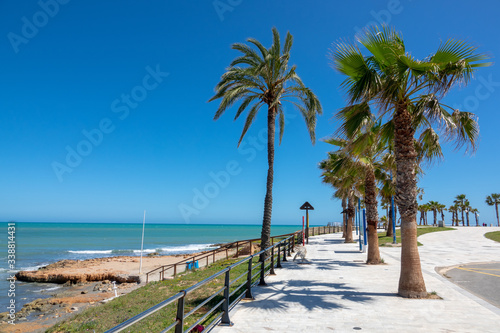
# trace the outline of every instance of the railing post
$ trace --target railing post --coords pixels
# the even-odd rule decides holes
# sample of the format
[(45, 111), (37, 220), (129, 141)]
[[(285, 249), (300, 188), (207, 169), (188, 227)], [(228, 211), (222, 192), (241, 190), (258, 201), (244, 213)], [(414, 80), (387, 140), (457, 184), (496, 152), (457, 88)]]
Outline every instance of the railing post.
[(187, 293), (183, 290), (184, 295), (178, 300), (177, 317), (176, 315), (177, 324), (175, 328), (175, 333), (183, 333), (184, 317), (184, 306), (186, 294)]
[(286, 241), (285, 239), (283, 250), (283, 256), (282, 261), (285, 262), (287, 261), (286, 254), (287, 246)]
[(223, 313), (220, 326), (231, 326), (234, 324), (230, 321), (229, 314), (229, 307), (230, 299), (229, 301), (230, 275), (230, 270), (228, 270), (225, 275), (225, 282), (224, 297), (224, 301), (222, 305), (222, 309)]
[(174, 264), (174, 272), (173, 276), (175, 277), (177, 272), (177, 264)]
[(250, 256), (248, 267), (247, 282), (247, 288), (245, 298), (248, 299), (254, 299), (251, 291), (252, 268), (253, 256), (254, 255)]
[(274, 269), (274, 248), (276, 247), (272, 246), (271, 253), (271, 262), (270, 275), (276, 275)]
[(288, 241), (288, 256), (291, 256), (291, 242), (292, 242), (290, 238)]
[(280, 254), (281, 248), (281, 243), (278, 243), (277, 260), (277, 266), (275, 267), (280, 268), (282, 268), (281, 261), (280, 256), (281, 258), (281, 252)]
[(294, 253), (295, 251), (294, 252), (295, 244), (295, 240), (296, 234), (294, 234), (292, 238), (292, 245), (291, 252)]
[(265, 286), (267, 285), (264, 278), (265, 276), (265, 264), (266, 260), (265, 259), (261, 261), (261, 265), (260, 280), (259, 285), (261, 286)]

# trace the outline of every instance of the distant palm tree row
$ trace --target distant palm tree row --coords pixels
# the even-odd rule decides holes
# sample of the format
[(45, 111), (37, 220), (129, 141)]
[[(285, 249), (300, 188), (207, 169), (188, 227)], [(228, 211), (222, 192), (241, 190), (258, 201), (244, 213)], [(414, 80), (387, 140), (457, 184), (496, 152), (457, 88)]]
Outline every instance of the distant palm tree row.
[[(476, 226), (480, 226), (479, 217), (479, 210), (471, 206), (471, 205), (465, 194), (460, 194), (455, 197), (454, 203), (447, 208), (445, 205), (435, 201), (430, 201), (425, 204), (419, 205), (418, 208), (420, 215), (419, 225), (428, 225), (427, 213), (431, 211), (433, 212), (433, 224), (437, 225), (437, 214), (441, 214), (441, 220), (445, 221), (444, 211), (448, 211), (452, 213), (451, 219), (452, 223), (452, 226), (459, 226), (461, 221), (462, 226), (470, 226), (469, 213), (474, 214)], [(497, 221), (497, 225), (500, 226), (500, 223), (498, 211), (498, 206), (500, 203), (500, 194), (494, 193), (486, 197), (486, 203), (491, 206), (495, 206)], [(463, 217), (465, 212), (465, 218)]]
[[(421, 164), (442, 158), (440, 138), (455, 142), (457, 147), (465, 145), (475, 150), (478, 136), (478, 125), (472, 113), (456, 110), (442, 103), (442, 99), (450, 89), (460, 83), (467, 84), (478, 67), (490, 65), (483, 61), (489, 57), (476, 53), (476, 48), (462, 41), (449, 40), (441, 44), (436, 52), (421, 60), (415, 58), (407, 51), (401, 34), (393, 29), (373, 27), (364, 31), (355, 44), (339, 42), (331, 56), (334, 66), (346, 78), (341, 86), (347, 94), (346, 106), (338, 111), (337, 116), (341, 124), (328, 142), (336, 147), (320, 165), (323, 181), (335, 187), (335, 196), (341, 199), (347, 227), (345, 234), (346, 242), (352, 241), (352, 227), (356, 200), (363, 198), (366, 211), (368, 230), (368, 253), (367, 263), (376, 264), (381, 262), (378, 250), (377, 226), (379, 222), (377, 196), (382, 197), (382, 203), (391, 207), (391, 211), (400, 210), (402, 237), (401, 268), (398, 292), (403, 297), (419, 298), (427, 296), (419, 259), (416, 236), (417, 194), (417, 175), (422, 175)], [(293, 38), (288, 32), (282, 48), (278, 31), (273, 27), (273, 43), (268, 49), (255, 39), (246, 39), (250, 45), (237, 43), (231, 46), (242, 54), (233, 61), (222, 76), (210, 101), (221, 100), (213, 119), (217, 119), (230, 107), (239, 102), (235, 119), (248, 110), (239, 144), (262, 107), (267, 108), (268, 152), (268, 168), (261, 239), (261, 248), (269, 246), (272, 206), (276, 121), (279, 126), (279, 141), (281, 142), (285, 121), (283, 101), (295, 106), (303, 116), (313, 144), (315, 140), (316, 115), (323, 113), (320, 102), (314, 93), (305, 86), (296, 72), (296, 67), (288, 65)], [(363, 56), (358, 45), (363, 46), (369, 53)]]

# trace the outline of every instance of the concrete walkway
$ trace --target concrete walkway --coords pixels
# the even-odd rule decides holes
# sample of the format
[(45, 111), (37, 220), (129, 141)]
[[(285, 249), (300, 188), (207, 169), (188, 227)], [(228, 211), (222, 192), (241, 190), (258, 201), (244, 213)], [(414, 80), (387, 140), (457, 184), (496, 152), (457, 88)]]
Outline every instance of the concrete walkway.
[(419, 248), (423, 272), (428, 292), (436, 292), (443, 300), (426, 299), (422, 300), (400, 298), (397, 294), (400, 266), (400, 248), (381, 247), (381, 255), (386, 264), (373, 266), (365, 265), (366, 253), (360, 253), (358, 244), (344, 244), (340, 233), (312, 237), (307, 247), (309, 264), (300, 265), (290, 260), (284, 263), (284, 268), (277, 270), (277, 275), (266, 278), (267, 286), (253, 288), (255, 300), (240, 303), (230, 314), (233, 327), (216, 327), (213, 332), (229, 333), (244, 332), (350, 332), (354, 331), (375, 332), (500, 332), (500, 309), (462, 289), (437, 273), (436, 268), (475, 262), (500, 261), (500, 244), (485, 238), (483, 233), (500, 230), (496, 228), (459, 227), (458, 230), (432, 233), (421, 236), (418, 240), (425, 245)]

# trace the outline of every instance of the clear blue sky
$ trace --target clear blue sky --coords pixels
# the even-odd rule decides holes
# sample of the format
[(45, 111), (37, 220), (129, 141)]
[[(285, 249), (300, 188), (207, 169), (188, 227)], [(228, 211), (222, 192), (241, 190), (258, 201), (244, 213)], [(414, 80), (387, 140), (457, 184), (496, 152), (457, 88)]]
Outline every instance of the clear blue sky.
[[(498, 14), (500, 10), (498, 1), (413, 1), (409, 0), (369, 1), (260, 1), (240, 0), (200, 1), (78, 1), (59, 0), (23, 1), (0, 1), (0, 59), (2, 88), (0, 92), (0, 194), (0, 221), (141, 222), (144, 209), (149, 222), (188, 223), (261, 223), (267, 170), (267, 154), (259, 135), (265, 135), (266, 117), (261, 113), (248, 133), (245, 147), (236, 149), (244, 118), (233, 122), (235, 110), (231, 108), (217, 123), (212, 120), (218, 102), (207, 103), (222, 73), (237, 54), (229, 45), (254, 37), (269, 46), (271, 42), (271, 28), (275, 25), (283, 36), (290, 30), (294, 37), (291, 61), (304, 81), (319, 97), (324, 109), (316, 129), (318, 142), (312, 147), (303, 121), (291, 105), (285, 108), (289, 115), (282, 144), (276, 148), (273, 220), (276, 224), (301, 223), (301, 212), (297, 209), (307, 199), (316, 209), (311, 214), (311, 224), (341, 221), (340, 202), (331, 199), (332, 189), (321, 183), (317, 166), (331, 147), (318, 139), (330, 136), (337, 126), (331, 115), (344, 105), (343, 93), (338, 89), (343, 77), (332, 69), (327, 55), (333, 43), (341, 39), (353, 39), (356, 30), (370, 24), (384, 22), (402, 31), (408, 50), (421, 59), (436, 50), (441, 40), (456, 38), (470, 41), (495, 58), (500, 50)], [(481, 139), (479, 150), (472, 158), (448, 145), (445, 149), (445, 161), (428, 169), (419, 184), (425, 191), (424, 201), (434, 200), (450, 205), (457, 194), (464, 193), (480, 212), (480, 222), (494, 222), (494, 209), (484, 203), (486, 195), (500, 191), (499, 162), (499, 114), (500, 71), (496, 65), (479, 71), (476, 79), (468, 87), (457, 89), (445, 99), (450, 105), (459, 105), (479, 116)], [(202, 199), (197, 191), (209, 193), (210, 198)]]

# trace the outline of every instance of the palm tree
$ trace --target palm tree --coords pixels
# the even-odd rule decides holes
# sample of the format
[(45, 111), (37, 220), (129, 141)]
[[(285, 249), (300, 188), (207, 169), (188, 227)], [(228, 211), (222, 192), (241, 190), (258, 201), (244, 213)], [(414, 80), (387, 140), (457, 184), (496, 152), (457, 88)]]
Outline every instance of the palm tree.
[(419, 208), (421, 212), (421, 215), (423, 215), (423, 225), (428, 225), (428, 218), (427, 214), (431, 209), (429, 203), (421, 205), (420, 204)]
[[(461, 211), (462, 221), (462, 226), (465, 226), (464, 212), (465, 208), (465, 204), (467, 200), (465, 194), (460, 194), (455, 197), (456, 200), (453, 202), (459, 207)], [(457, 225), (458, 227), (458, 224)]]
[(346, 162), (340, 163), (339, 161), (346, 158), (344, 152), (340, 151), (328, 153), (328, 159), (321, 161), (318, 167), (323, 171), (322, 174), (323, 182), (332, 185), (336, 190), (333, 197), (342, 198), (342, 203), (343, 213), (345, 217), (345, 226), (344, 235), (345, 243), (353, 243), (352, 233), (355, 215), (355, 193), (359, 191), (359, 185), (361, 180), (358, 173), (352, 171)]
[(452, 204), (448, 209), (451, 213), (452, 211), (452, 226), (458, 226), (459, 224), (458, 213), (459, 207), (457, 203), (455, 201), (453, 206)]
[(439, 211), (441, 215), (441, 219), (443, 223), (443, 227), (444, 225), (444, 211), (447, 210), (446, 207), (447, 206), (443, 204), (439, 204), (438, 207), (438, 211)]
[(366, 215), (368, 234), (368, 241), (367, 264), (380, 264), (381, 260), (379, 251), (377, 227), (379, 222), (378, 216), (377, 203), (376, 169), (379, 173), (383, 167), (383, 163), (386, 152), (387, 143), (381, 139), (381, 133), (382, 127), (380, 122), (376, 122), (370, 117), (365, 118), (363, 123), (353, 128), (349, 128), (350, 114), (344, 109), (338, 113), (338, 118), (343, 119), (344, 123), (340, 132), (346, 139), (338, 138), (332, 138), (324, 141), (340, 148), (343, 153), (344, 158), (338, 160), (339, 167), (347, 167), (353, 172), (357, 172), (363, 177), (364, 193), (364, 200), (366, 207)]
[(475, 150), (478, 133), (478, 127), (473, 114), (452, 109), (441, 102), (443, 96), (458, 83), (468, 83), (477, 67), (490, 65), (482, 62), (488, 57), (475, 53), (476, 49), (463, 41), (449, 40), (443, 43), (435, 53), (422, 60), (415, 59), (406, 49), (401, 34), (392, 29), (375, 27), (365, 30), (358, 40), (371, 54), (364, 57), (357, 45), (341, 42), (337, 44), (337, 48), (333, 55), (334, 67), (347, 77), (342, 84), (349, 97), (349, 107), (363, 113), (368, 104), (377, 107), (381, 115), (390, 118), (393, 130), (396, 163), (397, 167), (396, 180), (396, 196), (401, 218), (402, 249), (400, 278), (398, 292), (403, 297), (418, 298), (427, 296), (424, 279), (422, 274), (417, 244), (416, 215), (417, 211), (416, 192), (416, 183), (417, 154), (414, 141), (415, 134), (419, 133), (430, 141), (436, 140), (436, 133), (431, 126), (436, 125), (449, 140), (456, 140), (457, 148), (467, 143)]
[(478, 217), (479, 213), (478, 215), (479, 212), (477, 208), (472, 208), (471, 207), (470, 212), (474, 214), (476, 222), (476, 226), (479, 226), (479, 221)]
[(469, 213), (471, 209), (470, 203), (469, 200), (466, 200), (464, 204), (464, 209), (466, 213), (467, 226), (470, 226)]
[(500, 194), (496, 193), (492, 193), (491, 195), (486, 197), (486, 203), (490, 206), (495, 206), (497, 220), (497, 224), (500, 228), (500, 222), (499, 217), (498, 206), (500, 203)]
[[(393, 179), (391, 175), (395, 170), (395, 165), (394, 156), (390, 150), (383, 158), (382, 165), (382, 169), (377, 170), (376, 176), (379, 181), (380, 192), (379, 193), (382, 199), (382, 204), (387, 206), (387, 210), (388, 222), (386, 233), (386, 237), (393, 237), (393, 216), (396, 213), (392, 211), (396, 209), (393, 205), (395, 190), (395, 184)], [(388, 170), (391, 172), (383, 171), (381, 170)]]
[(236, 114), (235, 120), (249, 107), (249, 111), (238, 143), (238, 147), (262, 106), (267, 105), (267, 129), (268, 167), (266, 193), (264, 204), (264, 212), (261, 236), (261, 249), (267, 248), (270, 244), (270, 237), (272, 206), (272, 199), (275, 133), (276, 119), (279, 124), (279, 140), (281, 144), (285, 122), (284, 109), (281, 102), (289, 101), (298, 109), (304, 118), (313, 144), (315, 140), (316, 115), (323, 113), (319, 100), (311, 90), (305, 86), (300, 78), (296, 73), (296, 65), (289, 67), (290, 52), (293, 41), (292, 35), (288, 32), (282, 50), (279, 33), (276, 28), (272, 28), (273, 42), (270, 48), (266, 49), (260, 42), (252, 38), (247, 39), (247, 42), (255, 46), (257, 50), (246, 44), (236, 43), (232, 45), (232, 49), (239, 51), (242, 55), (234, 59), (221, 78), (215, 89), (216, 93), (209, 101), (222, 99), (213, 119), (216, 120), (230, 107), (235, 103), (241, 102)]
[[(428, 209), (433, 211), (434, 223), (432, 224), (437, 225), (437, 213), (440, 211), (443, 217), (442, 210), (445, 206), (436, 201), (431, 201), (427, 204), (428, 206), (430, 208)], [(444, 221), (444, 216), (443, 219)]]
[(436, 225), (437, 223), (437, 213), (438, 207), (437, 207), (439, 203), (435, 201), (430, 201), (428, 202), (429, 210), (431, 210), (433, 213), (433, 225)]

